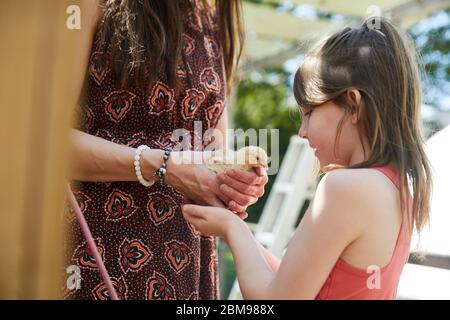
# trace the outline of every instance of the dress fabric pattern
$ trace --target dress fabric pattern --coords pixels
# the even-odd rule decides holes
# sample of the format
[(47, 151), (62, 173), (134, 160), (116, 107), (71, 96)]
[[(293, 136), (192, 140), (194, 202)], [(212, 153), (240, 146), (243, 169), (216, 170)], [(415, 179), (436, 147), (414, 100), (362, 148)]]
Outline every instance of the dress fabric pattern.
[[(171, 187), (157, 182), (148, 188), (137, 182), (90, 182), (72, 181), (71, 185), (82, 212), (87, 221), (110, 276), (120, 299), (144, 299), (157, 300), (186, 299), (218, 299), (218, 287), (216, 245), (214, 238), (201, 236), (186, 222), (181, 213), (184, 196)], [(182, 90), (176, 91), (168, 85), (167, 77), (162, 72), (148, 92), (132, 86), (126, 89), (119, 89), (118, 82), (112, 75), (109, 50), (102, 52), (98, 32), (94, 39), (88, 68), (87, 91), (85, 103), (79, 107), (78, 129), (119, 144), (135, 147), (144, 144), (156, 149), (162, 149), (175, 144), (170, 135), (176, 129), (184, 129), (190, 133), (193, 146), (194, 137), (194, 122), (203, 132), (215, 127), (225, 107), (225, 81), (223, 57), (218, 49), (217, 30), (217, 19), (213, 7), (201, 11), (198, 1), (186, 0), (180, 2), (183, 10), (182, 59), (176, 69)], [(81, 282), (78, 290), (63, 288), (65, 299), (109, 299), (107, 288), (103, 282), (95, 261), (71, 209), (67, 205), (66, 260), (65, 266), (76, 265), (81, 271)]]

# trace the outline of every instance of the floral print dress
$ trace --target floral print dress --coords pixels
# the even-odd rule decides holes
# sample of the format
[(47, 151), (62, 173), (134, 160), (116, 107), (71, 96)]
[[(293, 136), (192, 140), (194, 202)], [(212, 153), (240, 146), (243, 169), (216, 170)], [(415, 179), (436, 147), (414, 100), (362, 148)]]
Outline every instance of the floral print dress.
[[(214, 238), (201, 236), (184, 219), (181, 212), (184, 196), (171, 187), (162, 185), (158, 182), (147, 188), (137, 182), (90, 182), (72, 181), (72, 188), (92, 233), (118, 295), (122, 299), (148, 299), (153, 300), (190, 299), (218, 299), (218, 287), (216, 245)], [(201, 133), (215, 127), (224, 109), (226, 87), (223, 62), (217, 39), (217, 18), (212, 7), (201, 11), (195, 0), (185, 0), (180, 2), (184, 11), (183, 52), (177, 71), (182, 88), (177, 92), (167, 84), (167, 79), (163, 74), (147, 93), (134, 87), (124, 90), (119, 89), (110, 67), (108, 50), (102, 52), (98, 33), (94, 39), (88, 71), (86, 103), (79, 108), (80, 121), (78, 129), (116, 143), (133, 147), (145, 144), (151, 148), (162, 149), (174, 144), (171, 135), (173, 130), (182, 128), (191, 133), (193, 140), (194, 124), (201, 125)], [(79, 268), (81, 277), (79, 288), (71, 290), (65, 286), (64, 294), (67, 299), (108, 299), (108, 292), (73, 212), (67, 208), (68, 229), (66, 236), (66, 267), (71, 265)]]

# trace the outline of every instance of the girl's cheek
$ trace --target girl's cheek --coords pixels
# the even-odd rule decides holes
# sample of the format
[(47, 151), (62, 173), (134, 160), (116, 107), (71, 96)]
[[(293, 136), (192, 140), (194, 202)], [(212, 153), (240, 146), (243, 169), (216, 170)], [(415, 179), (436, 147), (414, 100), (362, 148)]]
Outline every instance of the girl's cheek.
[(316, 148), (315, 156), (316, 156), (322, 165), (326, 165), (329, 161), (329, 155), (330, 147), (333, 143), (331, 135), (330, 128), (326, 124), (322, 124), (318, 123), (313, 120), (310, 124), (308, 132), (309, 134), (309, 141), (311, 145)]
[(314, 147), (318, 149), (323, 143), (323, 135), (320, 123), (318, 123), (316, 119), (312, 118), (309, 122), (308, 129), (308, 133), (309, 143)]

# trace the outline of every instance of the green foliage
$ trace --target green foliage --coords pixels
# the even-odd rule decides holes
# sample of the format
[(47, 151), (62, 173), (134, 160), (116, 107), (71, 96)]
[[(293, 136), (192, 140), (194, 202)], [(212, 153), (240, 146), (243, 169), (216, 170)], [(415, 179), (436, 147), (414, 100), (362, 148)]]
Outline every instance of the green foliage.
[[(279, 164), (281, 164), (291, 136), (297, 134), (300, 124), (300, 120), (299, 113), (296, 106), (289, 102), (292, 98), (292, 94), (289, 82), (289, 73), (280, 67), (271, 67), (259, 71), (243, 79), (239, 82), (238, 89), (237, 106), (233, 111), (234, 127), (243, 129), (244, 131), (250, 128), (259, 129), (268, 129), (268, 151), (270, 157), (270, 151), (274, 142), (270, 140), (270, 129), (279, 129)], [(269, 181), (265, 189), (265, 195), (254, 205), (248, 208), (249, 218), (249, 222), (257, 222), (259, 218), (272, 185), (274, 181), (275, 175), (269, 176)]]
[[(411, 28), (410, 33), (420, 54), (423, 65), (424, 102), (436, 108), (450, 108), (442, 104), (443, 96), (448, 95), (450, 91), (450, 9), (443, 11), (439, 11), (435, 13), (430, 17), (419, 23)], [(433, 21), (445, 21), (434, 25)]]

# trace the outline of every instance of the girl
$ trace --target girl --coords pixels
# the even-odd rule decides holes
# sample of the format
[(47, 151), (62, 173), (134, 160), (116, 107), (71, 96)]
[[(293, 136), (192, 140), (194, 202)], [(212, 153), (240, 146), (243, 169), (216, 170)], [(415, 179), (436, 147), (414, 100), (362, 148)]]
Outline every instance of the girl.
[[(401, 271), (408, 259), (410, 239), (413, 227), (419, 232), (428, 220), (431, 179), (429, 165), (424, 150), (424, 142), (420, 130), (421, 90), (417, 65), (414, 53), (404, 35), (386, 19), (378, 17), (367, 19), (359, 28), (346, 28), (318, 42), (310, 49), (295, 76), (294, 93), (303, 117), (299, 135), (310, 143), (325, 174), (318, 185), (315, 196), (290, 242), (281, 261), (257, 243), (246, 224), (226, 209), (185, 204), (182, 211), (185, 217), (200, 233), (222, 237), (232, 250), (242, 293), (245, 299), (395, 299)], [(371, 28), (374, 18), (379, 29)]]

